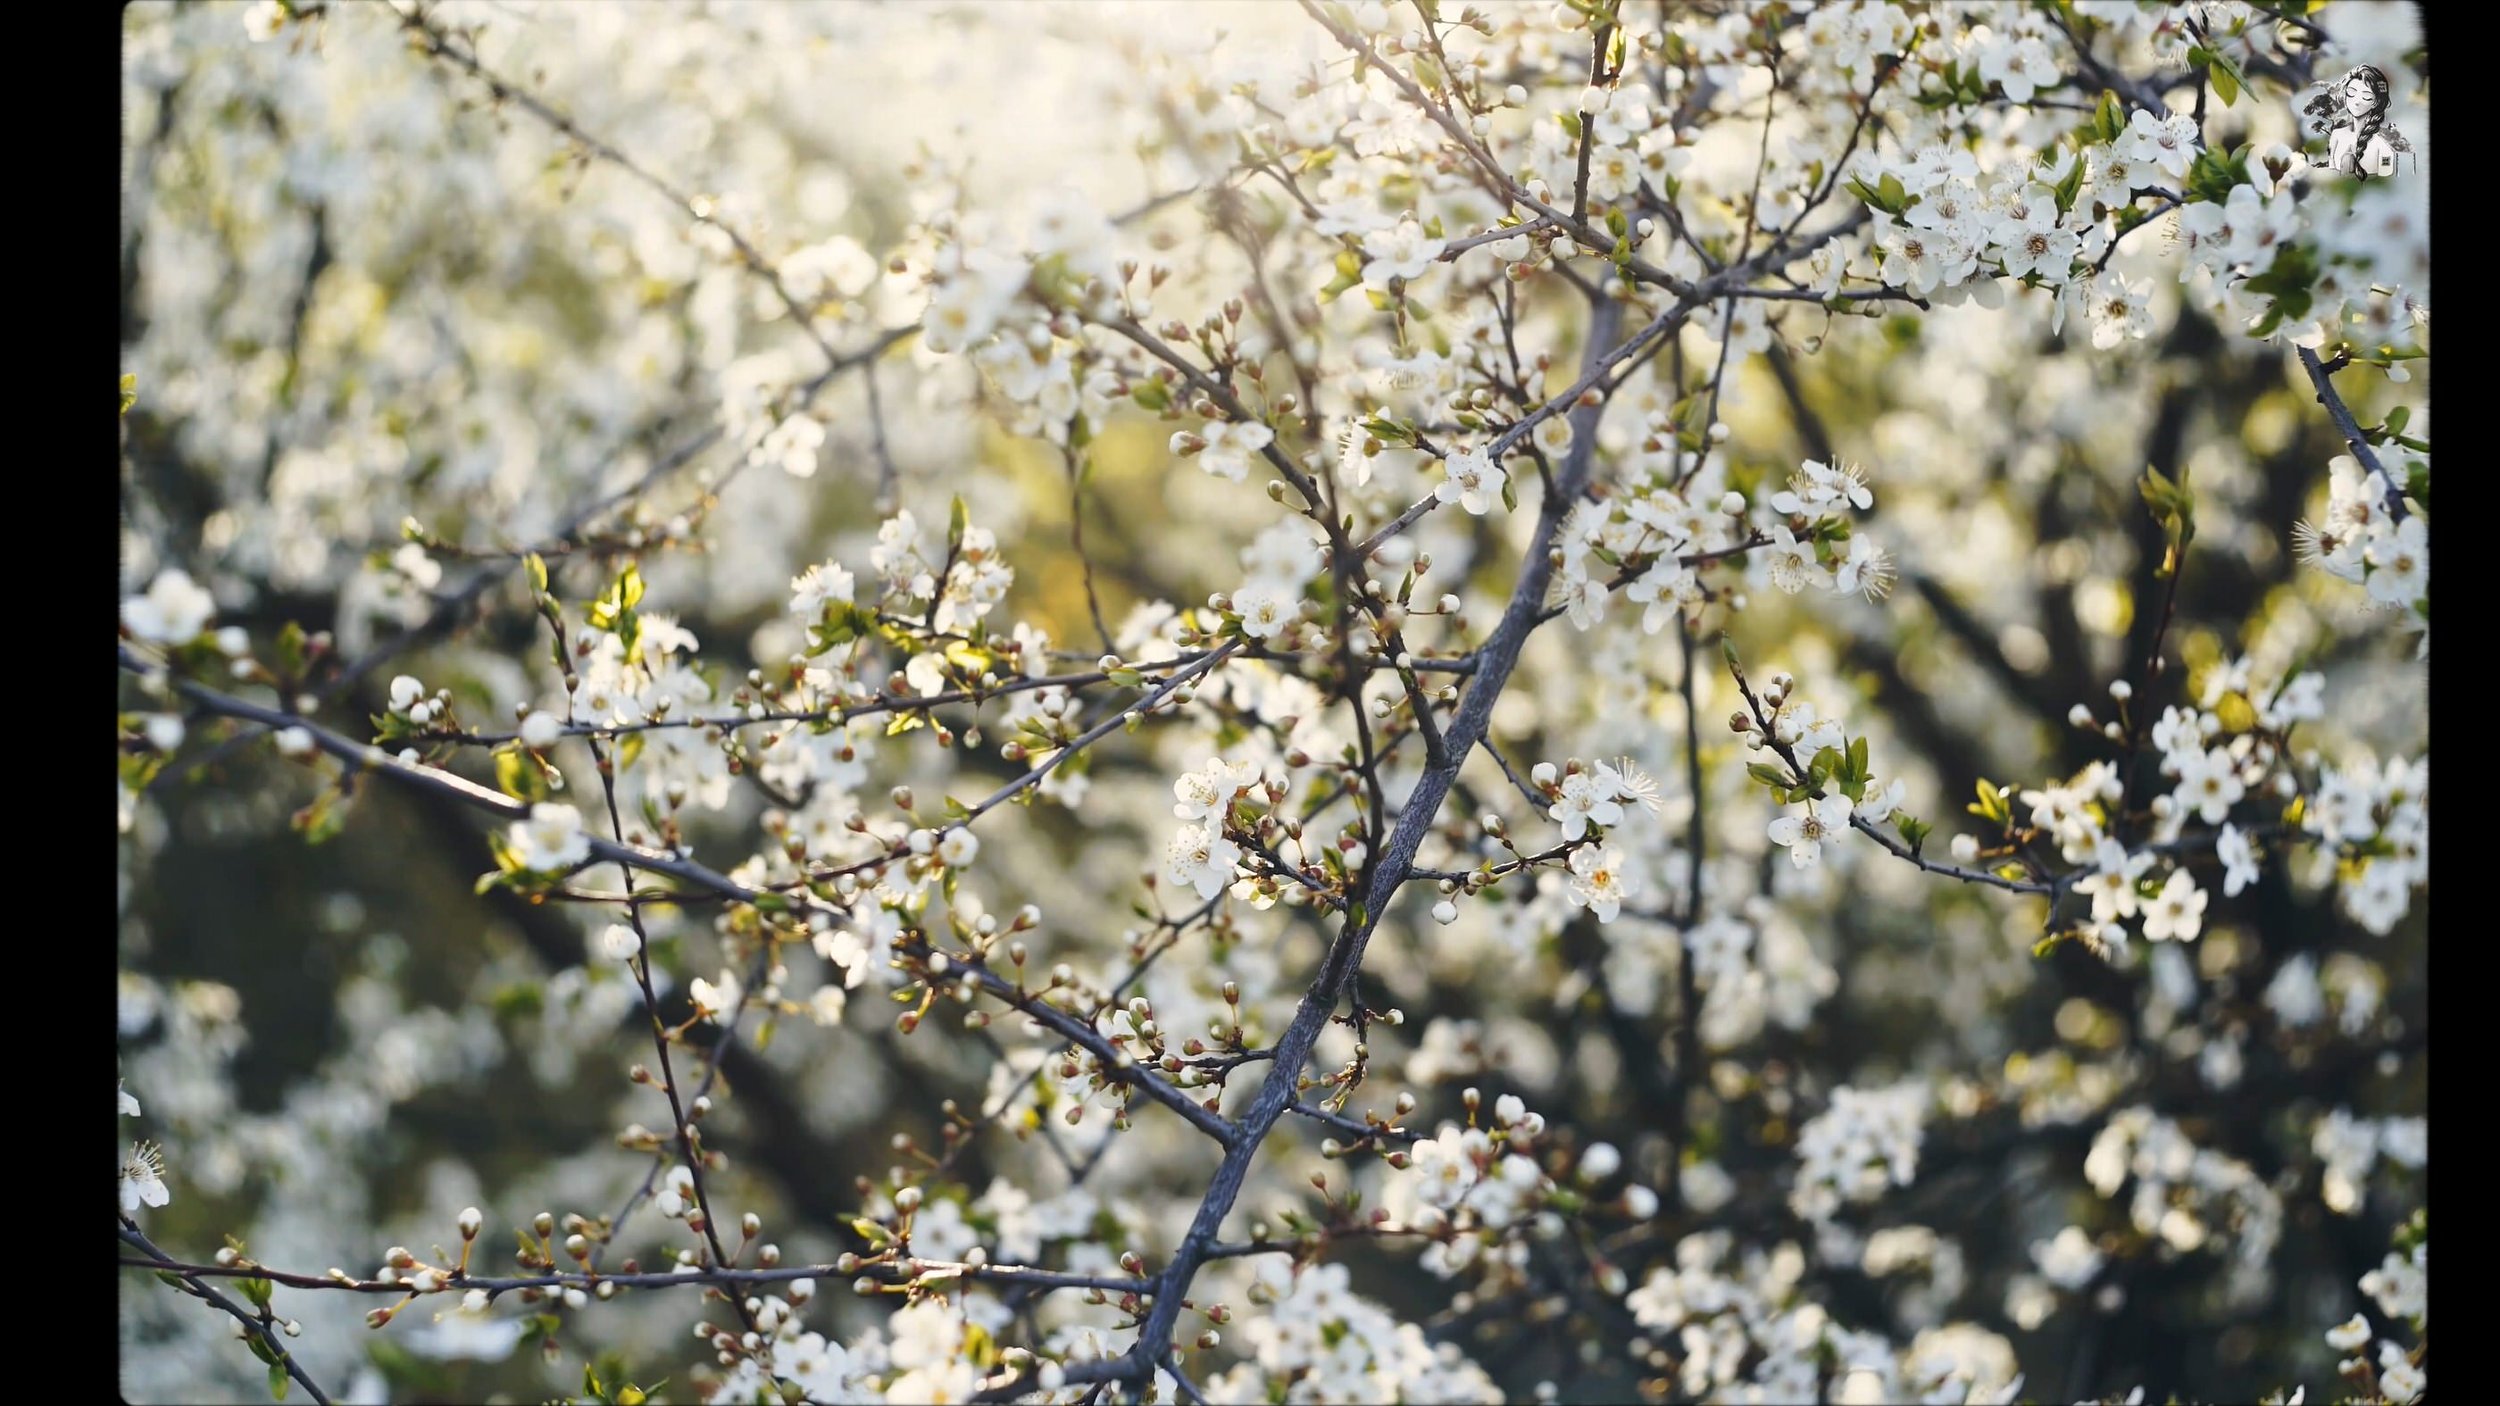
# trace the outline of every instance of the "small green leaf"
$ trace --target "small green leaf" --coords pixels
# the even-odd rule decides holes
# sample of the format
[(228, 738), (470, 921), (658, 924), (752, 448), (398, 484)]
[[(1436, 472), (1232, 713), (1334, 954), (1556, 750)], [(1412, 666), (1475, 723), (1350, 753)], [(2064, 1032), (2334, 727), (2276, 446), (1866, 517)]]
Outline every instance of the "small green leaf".
[(274, 1401), (284, 1401), (288, 1392), (290, 1378), (283, 1362), (272, 1363), (268, 1370), (268, 1384)]
[(1976, 783), (1977, 803), (1968, 807), (1969, 813), (2002, 826), (2011, 822), (2010, 800), (2011, 788), (2000, 788), (1983, 778)]
[(2244, 81), (2235, 64), (2227, 56), (2215, 53), (2208, 68), (2208, 76), (2216, 93), (2226, 108), (2235, 105)]
[(494, 753), (494, 769), (497, 786), (508, 795), (529, 804), (535, 804), (548, 798), (550, 791), (543, 773), (533, 757), (517, 744), (508, 744)]
[(1825, 747), (1818, 750), (1809, 763), (1808, 778), (1812, 785), (1818, 787), (1833, 777), (1844, 762), (1841, 753), (1835, 748)]
[(2125, 109), (2115, 91), (2103, 90), (2090, 130), (2100, 144), (2114, 143), (2128, 129)]

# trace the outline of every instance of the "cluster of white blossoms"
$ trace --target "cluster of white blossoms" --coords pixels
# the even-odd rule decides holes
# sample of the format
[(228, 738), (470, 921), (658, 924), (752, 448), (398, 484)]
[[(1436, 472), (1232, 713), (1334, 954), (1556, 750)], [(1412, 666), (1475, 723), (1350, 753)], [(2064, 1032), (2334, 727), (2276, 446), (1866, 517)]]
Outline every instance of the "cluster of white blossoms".
[[(1389, 1204), (1402, 1222), (1441, 1238), (1440, 1254), (1426, 1253), (1433, 1269), (1445, 1276), (1466, 1266), (1480, 1243), (1489, 1243), (1540, 1208), (1554, 1186), (1533, 1155), (1545, 1122), (1516, 1095), (1504, 1095), (1494, 1101), (1492, 1118), (1484, 1126), (1444, 1124), (1434, 1138), (1417, 1140), (1406, 1150), (1404, 1170), (1390, 1178)], [(1459, 1237), (1440, 1236), (1445, 1229), (1463, 1233)], [(1467, 1099), (1472, 1108), (1477, 1098), (1472, 1088)], [(1471, 1241), (1464, 1232), (1485, 1232)]]
[[(2354, 238), (2355, 219), (2317, 214), (2321, 197), (2295, 198), (2294, 184), (2318, 182), (2307, 158), (2283, 140), (2265, 138), (2228, 150), (2211, 146), (2195, 115), (2103, 102), (2087, 121), (2033, 145), (1971, 145), (1949, 139), (1951, 115), (1994, 84), (2015, 102), (2058, 74), (2045, 56), (2063, 37), (2047, 12), (2003, 9), (1967, 29), (1936, 31), (1892, 6), (1834, 7), (1803, 27), (1808, 42), (1862, 76), (1870, 59), (1915, 46), (1929, 85), (1892, 145), (1860, 148), (1842, 169), (1851, 191), (1872, 209), (1871, 259), (1854, 260), (1846, 246), (1823, 245), (1805, 263), (1815, 289), (1832, 296), (1850, 271), (1937, 303), (2002, 304), (2009, 285), (2043, 290), (2053, 299), (2052, 326), (2073, 314), (2088, 320), (2093, 345), (2105, 350), (2153, 331), (2152, 281), (2110, 269), (2122, 241), (2174, 210), (2179, 284), (2190, 306), (2259, 335), (2315, 348), (2355, 324), (2411, 334), (2428, 316), (2411, 292), (2428, 274), (2381, 240)], [(2246, 15), (2199, 32), (2200, 51), (2249, 55), (2263, 26)], [(2155, 26), (2176, 44), (2184, 28), (2150, 10), (2104, 17), (2113, 27)], [(1799, 196), (1774, 186), (1762, 198), (1766, 225), (1797, 209)], [(2370, 194), (2346, 195), (2355, 216), (2385, 208), (2398, 223), (2414, 217)]]
[(1165, 850), (1165, 875), (1173, 882), (1195, 892), (1200, 899), (1211, 900), (1235, 884), (1244, 850), (1233, 838), (1236, 806), (1256, 808), (1270, 804), (1271, 796), (1260, 766), (1250, 761), (1231, 763), (1211, 757), (1205, 766), (1174, 781), (1172, 814), (1184, 822), (1173, 834)]
[(1238, 618), (1240, 631), (1248, 639), (1273, 647), (1286, 647), (1290, 630), (1301, 617), (1306, 604), (1302, 590), (1320, 564), (1319, 544), (1308, 521), (1286, 518), (1265, 528), (1241, 553), (1246, 577), (1223, 604), (1224, 611)]
[(2418, 1345), (2409, 1350), (2393, 1339), (2379, 1338), (2374, 1356), (2362, 1352), (2378, 1334), (2367, 1317), (2359, 1313), (2323, 1334), (2328, 1345), (2340, 1353), (2354, 1354), (2339, 1361), (2338, 1373), (2365, 1392), (2372, 1388), (2392, 1406), (2408, 1406), (2426, 1393), (2427, 1267), (2427, 1233), (2419, 1217), (2398, 1231), (2397, 1248), (2390, 1250), (2379, 1266), (2362, 1275), (2358, 1286), (2386, 1319), (2411, 1326)]
[(2327, 509), (2320, 519), (2295, 525), (2295, 546), (2302, 562), (2341, 579), (2364, 584), (2371, 602), (2399, 614), (2402, 623), (2427, 635), (2429, 618), (2427, 517), (2416, 504), (2408, 505), (2409, 485), (2392, 483), (2385, 469), (2367, 470), (2350, 454), (2330, 459)]
[(1849, 1404), (1912, 1400), (1956, 1405), (2016, 1400), (2023, 1381), (2007, 1341), (1970, 1323), (1951, 1323), (1921, 1331), (1904, 1347), (1881, 1333), (1849, 1328), (1802, 1291), (1808, 1258), (1795, 1243), (1737, 1249), (1734, 1236), (1722, 1230), (1685, 1236), (1673, 1246), (1672, 1265), (1655, 1268), (1624, 1300), (1645, 1334), (1631, 1345), (1635, 1355), (1674, 1369), (1676, 1387), (1693, 1398), (1762, 1403), (1822, 1399)]
[(2373, 1119), (2355, 1116), (2348, 1108), (2338, 1107), (2316, 1121), (2309, 1146), (2321, 1165), (2321, 1197), (2330, 1209), (2345, 1216), (2359, 1213), (2366, 1195), (2368, 1177), (2381, 1158), (2404, 1168), (2419, 1170), (2427, 1165), (2427, 1118), (2419, 1116)]
[(1796, 1143), (1797, 1168), (1789, 1202), (1799, 1215), (1815, 1222), (1831, 1219), (1845, 1203), (1868, 1203), (1890, 1187), (1909, 1185), (1915, 1178), (1920, 1145), (1934, 1097), (1924, 1080), (1911, 1079), (1883, 1089), (1860, 1090), (1844, 1085), (1834, 1088), (1827, 1108), (1801, 1126)]
[(1241, 1363), (1205, 1382), (1208, 1399), (1226, 1401), (1348, 1401), (1420, 1403), (1501, 1402), (1505, 1396), (1486, 1373), (1451, 1344), (1432, 1344), (1418, 1325), (1402, 1321), (1377, 1304), (1351, 1292), (1348, 1268), (1338, 1263), (1303, 1265), (1280, 1256), (1261, 1260), (1249, 1297), (1262, 1311), (1244, 1319), (1240, 1334), (1250, 1353)]
[(2101, 1196), (2111, 1199), (2132, 1182), (2128, 1219), (2139, 1233), (2156, 1241), (2158, 1255), (2168, 1260), (2209, 1247), (2229, 1249), (2229, 1288), (2236, 1301), (2263, 1293), (2270, 1260), (2283, 1231), (2284, 1213), (2280, 1196), (2244, 1161), (2194, 1143), (2175, 1121), (2136, 1105), (2114, 1114), (2096, 1135), (2083, 1165), (2084, 1177)]
[(2336, 881), (2343, 909), (2372, 934), (2387, 935), (2410, 908), (2414, 892), (2428, 882), (2428, 758), (2391, 757), (2380, 765), (2365, 755), (2322, 770), (2301, 817), (2301, 829), (2318, 841), (2313, 863), (2316, 882)]
[[(1549, 762), (1536, 764), (1528, 779), (1528, 789), (1547, 803), (1547, 814), (1562, 830), (1562, 891), (1572, 908), (1586, 911), (1600, 923), (1614, 922), (1626, 900), (1639, 892), (1638, 864), (1608, 832), (1626, 819), (1626, 806), (1653, 813), (1662, 806), (1657, 783), (1629, 758), (1593, 763), (1572, 757), (1560, 768)], [(1433, 910), (1436, 920), (1454, 922), (1458, 909), (1447, 895)], [(1530, 861), (1523, 857), (1512, 862), (1523, 866)]]
[[(2202, 932), (2214, 887), (2232, 898), (2260, 879), (2266, 852), (2307, 836), (2314, 842), (2314, 883), (2336, 886), (2346, 911), (2373, 932), (2385, 934), (2406, 914), (2415, 888), (2427, 882), (2427, 762), (2390, 761), (2383, 770), (2365, 755), (2342, 765), (2326, 766), (2315, 750), (2294, 749), (2292, 730), (2325, 718), (2324, 676), (2303, 671), (2260, 683), (2250, 660), (2236, 657), (2208, 667), (2196, 704), (2167, 704), (2156, 719), (2134, 712), (2134, 692), (2123, 680), (2109, 689), (2114, 708), (2106, 719), (2079, 702), (2069, 721), (2134, 751), (2138, 738), (2150, 747), (2169, 786), (2144, 801), (2149, 820), (2132, 849), (2112, 833), (2114, 815), (2129, 801), (2124, 769), (2108, 761), (2092, 761), (2064, 783), (2023, 790), (2000, 818), (2013, 836), (2018, 815), (2076, 868), (2070, 887), (2092, 906), (2079, 932), (2100, 950), (2123, 950), (2132, 919), (2151, 942), (2193, 940)], [(1966, 864), (2015, 852), (1963, 833), (1951, 843), (1955, 861)], [(2209, 863), (2220, 872), (2201, 884), (2189, 865)]]
[(1758, 697), (1760, 706), (1733, 713), (1729, 723), (1749, 751), (1773, 753), (1778, 763), (1754, 763), (1751, 773), (1787, 803), (1787, 810), (1767, 823), (1766, 838), (1785, 849), (1793, 868), (1808, 869), (1821, 863), (1823, 846), (1840, 842), (1854, 825), (1871, 827), (1899, 817), (1907, 783), (1898, 778), (1881, 785), (1867, 768), (1865, 738), (1850, 738), (1840, 717), (1823, 713), (1796, 693), (1794, 677), (1784, 671), (1773, 674)]
[[(1556, 569), (1549, 595), (1578, 629), (1590, 630), (1603, 621), (1615, 593), (1642, 609), (1642, 632), (1656, 635), (1680, 614), (1689, 620), (1725, 591), (1710, 580), (1715, 568), (1738, 568), (1741, 577), (1791, 595), (1812, 588), (1879, 598), (1890, 588), (1894, 570), (1888, 554), (1864, 537), (1854, 536), (1844, 513), (1873, 505), (1863, 469), (1805, 460), (1782, 488), (1753, 500), (1728, 488), (1725, 458), (1716, 448), (1687, 452), (1668, 411), (1652, 410), (1625, 459), (1624, 491), (1575, 505), (1558, 532)], [(1563, 425), (1567, 445), (1568, 423), (1557, 416), (1539, 427)], [(1715, 426), (1707, 441), (1724, 439), (1725, 426)]]
[(714, 1348), (724, 1372), (712, 1388), (712, 1400), (739, 1402), (774, 1399), (793, 1387), (809, 1401), (831, 1403), (964, 1402), (975, 1398), (985, 1375), (971, 1350), (972, 1339), (1005, 1326), (1010, 1313), (998, 1300), (975, 1294), (956, 1300), (922, 1297), (846, 1340), (806, 1329), (804, 1313), (815, 1297), (813, 1280), (793, 1280), (780, 1294), (750, 1295), (743, 1303), (755, 1326), (751, 1329), (700, 1323), (693, 1334)]

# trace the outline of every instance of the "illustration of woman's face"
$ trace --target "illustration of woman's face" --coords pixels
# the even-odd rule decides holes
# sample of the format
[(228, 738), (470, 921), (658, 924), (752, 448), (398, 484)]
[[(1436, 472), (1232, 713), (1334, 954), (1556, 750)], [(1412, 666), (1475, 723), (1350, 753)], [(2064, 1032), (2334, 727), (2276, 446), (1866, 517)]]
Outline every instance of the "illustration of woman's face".
[(2343, 90), (2344, 104), (2347, 110), (2356, 116), (2367, 116), (2375, 106), (2375, 88), (2365, 77), (2355, 76), (2347, 81)]

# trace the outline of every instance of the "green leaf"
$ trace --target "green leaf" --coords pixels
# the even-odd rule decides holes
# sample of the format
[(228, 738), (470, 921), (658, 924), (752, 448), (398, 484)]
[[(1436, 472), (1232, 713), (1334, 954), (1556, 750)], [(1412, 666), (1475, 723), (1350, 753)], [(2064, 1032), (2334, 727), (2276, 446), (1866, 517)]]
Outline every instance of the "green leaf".
[(135, 390), (136, 382), (135, 374), (125, 373), (120, 376), (120, 414), (125, 415), (135, 403), (137, 397)]
[(2082, 155), (2078, 152), (2070, 162), (2067, 172), (2052, 189), (2060, 214), (2070, 212), (2079, 196), (2087, 165)]
[(1861, 736), (1850, 741), (1846, 754), (1843, 774), (1856, 783), (1862, 784), (1870, 777), (1866, 737)]
[(2244, 84), (2244, 79), (2236, 64), (2226, 55), (2213, 53), (2208, 70), (2208, 76), (2216, 93), (2226, 108), (2234, 106)]
[(1811, 786), (1819, 787), (1832, 778), (1844, 761), (1841, 754), (1836, 748), (1825, 747), (1818, 750), (1809, 763), (1808, 780)]
[(2208, 148), (2196, 157), (2184, 181), (2185, 191), (2193, 199), (2218, 203), (2227, 200), (2232, 187), (2250, 182), (2246, 166), (2246, 148), (2227, 153)]
[(2116, 141), (2127, 129), (2127, 118), (2124, 106), (2115, 91), (2105, 90), (2102, 94), (2089, 130), (2099, 144), (2106, 144)]
[(1776, 789), (1784, 788), (1789, 785), (1791, 779), (1784, 768), (1772, 763), (1754, 762), (1747, 765), (1748, 775), (1758, 782)]
[(290, 1378), (283, 1362), (272, 1363), (268, 1370), (268, 1384), (274, 1401), (284, 1401), (288, 1393)]
[(524, 556), (523, 561), (525, 572), (535, 593), (542, 596), (548, 591), (548, 572), (546, 564), (542, 556), (534, 551)]
[(959, 551), (968, 526), (968, 508), (962, 496), (956, 493), (952, 499), (950, 511), (948, 545), (948, 557), (954, 557)]
[(2000, 788), (1983, 778), (1976, 783), (1977, 803), (1968, 807), (1969, 813), (2001, 826), (2011, 823), (2010, 799), (2012, 787)]
[(1895, 813), (1896, 825), (1914, 855), (1919, 853), (1927, 836), (1932, 832), (1932, 826), (1916, 817)]
[(517, 744), (510, 744), (494, 753), (494, 768), (497, 787), (516, 799), (532, 805), (545, 800), (551, 794), (544, 775), (533, 756)]
[(302, 834), (307, 845), (319, 845), (334, 837), (344, 825), (344, 794), (335, 788), (326, 788), (310, 802), (290, 816), (291, 827)]

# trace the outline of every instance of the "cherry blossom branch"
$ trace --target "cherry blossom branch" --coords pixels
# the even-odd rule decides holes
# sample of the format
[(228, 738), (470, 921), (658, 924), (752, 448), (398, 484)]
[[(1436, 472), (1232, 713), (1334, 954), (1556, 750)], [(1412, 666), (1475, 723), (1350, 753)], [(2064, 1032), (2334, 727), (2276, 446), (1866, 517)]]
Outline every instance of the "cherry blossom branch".
[[(563, 1272), (515, 1276), (446, 1273), (437, 1294), (482, 1290), (492, 1296), (524, 1291), (578, 1289), (595, 1292), (603, 1285), (630, 1288), (780, 1284), (811, 1278), (844, 1283), (865, 1276), (893, 1285), (959, 1279), (1031, 1286), (1051, 1290), (1071, 1289), (1143, 1294), (1152, 1292), (1152, 1281), (1129, 1277), (1080, 1274), (1015, 1265), (912, 1258), (901, 1262), (862, 1260), (854, 1264), (834, 1263), (749, 1269), (715, 1265), (683, 1267), (667, 1271)], [(178, 1263), (156, 1253), (150, 1257), (122, 1256), (122, 1266), (160, 1269), (186, 1277), (257, 1278), (296, 1289), (404, 1296), (413, 1292), (406, 1280), (359, 1279), (336, 1271), (323, 1275), (277, 1270), (245, 1259), (231, 1265)]]
[[(1486, 457), (1498, 461), (1539, 425), (1556, 414), (1568, 413), (1618, 365), (1682, 325), (1698, 300), (1688, 299), (1675, 303), (1626, 340), (1590, 361), (1577, 382), (1501, 432), (1486, 448)], [(1355, 547), (1358, 557), (1366, 557), (1442, 505), (1438, 496), (1426, 495)]]
[(1530, 237), (1547, 230), (1557, 228), (1557, 223), (1548, 217), (1540, 216), (1520, 224), (1507, 226), (1497, 226), (1475, 234), (1444, 242), (1442, 250), (1435, 258), (1439, 262), (1453, 262), (1461, 255), (1475, 248), (1517, 237)]
[[(1546, 497), (1509, 604), (1479, 654), (1479, 667), (1448, 730), (1448, 757), (1441, 766), (1426, 769), (1413, 788), (1384, 853), (1376, 858), (1365, 902), (1353, 910), (1277, 1045), (1274, 1067), (1257, 1093), (1180, 1246), (1159, 1277), (1161, 1289), (1127, 1361), (1132, 1382), (1144, 1378), (1169, 1341), (1182, 1299), (1246, 1181), (1249, 1169), (1273, 1126), (1296, 1100), (1303, 1066), (1345, 987), (1355, 979), (1369, 938), (1413, 867), (1415, 856), (1461, 764), (1487, 733), (1493, 708), (1532, 630), (1553, 570), (1550, 546), (1585, 484), (1594, 459), (1601, 405), (1574, 408), (1574, 440), (1554, 493)], [(1619, 324), (1622, 305), (1610, 300), (1599, 303), (1585, 344), (1591, 361), (1602, 358)]]
[[(566, 723), (558, 735), (599, 740), (643, 732), (681, 728), (717, 728), (728, 731), (773, 724), (844, 724), (858, 719), (960, 704), (978, 705), (997, 698), (1056, 687), (1074, 690), (1109, 681), (1109, 674), (1099, 669), (1077, 673), (1013, 678), (988, 687), (949, 690), (927, 695), (896, 695), (850, 706), (818, 709), (767, 709), (760, 712), (654, 718), (627, 723)], [(518, 730), (498, 732), (419, 730), (406, 734), (411, 742), (473, 746), (498, 746), (521, 739)], [(1158, 664), (1192, 664), (1206, 658), (1206, 651), (1198, 651)]]
[[(974, 821), (1041, 782), (1058, 767), (1110, 733), (1148, 715), (1175, 692), (1236, 654), (1247, 641), (1237, 637), (1194, 659), (1171, 674), (1140, 699), (1120, 709), (1053, 751), (1051, 755), (944, 825), (934, 828), (939, 835), (958, 829), (968, 829)], [(900, 859), (905, 852), (899, 847), (867, 860), (814, 872), (799, 880), (775, 886), (789, 890)]]
[(2366, 472), (2379, 475), (2386, 488), (2384, 497), (2392, 518), (2400, 522), (2409, 514), (2404, 502), (2404, 486), (2388, 473), (2348, 407), (2333, 386), (2332, 375), (2346, 360), (2339, 357), (2333, 367), (2321, 361), (2313, 348), (2303, 346), (2296, 348), (2298, 357), (2316, 393), (2316, 399), (2326, 410), (2338, 433)]
[[(2009, 879), (1995, 873), (1929, 860), (1900, 840), (1879, 830), (1874, 824), (1855, 814), (1850, 817), (1851, 828), (1875, 841), (1883, 849), (1923, 871), (2012, 892), (2051, 897), (2053, 911), (2055, 897), (2066, 885), (2066, 881), (2042, 882)], [(1767, 747), (1789, 768), (1791, 779), (1802, 785), (1810, 771), (1798, 758), (1793, 745), (1778, 738), (1775, 717), (1754, 691), (1741, 667), (1731, 657), (1728, 667)]]
[[(458, 800), (511, 821), (526, 819), (530, 809), (521, 802), (443, 770), (406, 762), (379, 748), (361, 743), (272, 708), (231, 697), (184, 679), (172, 683), (185, 699), (208, 713), (258, 722), (276, 728), (302, 728), (318, 749), (358, 768)], [(1110, 1076), (1127, 1080), (1223, 1145), (1231, 1146), (1238, 1134), (1232, 1126), (1173, 1085), (1132, 1066), (1122, 1070), (1123, 1054), (1089, 1025), (1035, 997), (977, 963), (967, 963), (984, 990), (1096, 1056)], [(777, 893), (749, 888), (690, 859), (588, 834), (584, 838), (593, 859), (655, 871), (738, 902), (782, 901)], [(1229, 643), (1170, 680), (1146, 700), (1120, 712), (1062, 750), (1062, 757), (1113, 731), (1132, 712), (1141, 713), (1192, 677), (1232, 653)], [(956, 825), (968, 825), (972, 818), (1033, 784), (1055, 764), (1056, 757), (990, 798)], [(123, 668), (146, 673), (146, 667), (124, 649)]]
[(287, 1376), (303, 1388), (317, 1406), (330, 1406), (331, 1399), (285, 1347), (267, 1314), (257, 1318), (220, 1291), (201, 1281), (228, 1273), (214, 1266), (188, 1265), (172, 1260), (125, 1216), (117, 1229), (120, 1240), (140, 1251), (141, 1257), (122, 1256), (122, 1265), (149, 1268), (178, 1279), (183, 1290), (235, 1318), (245, 1332), (258, 1338)]

